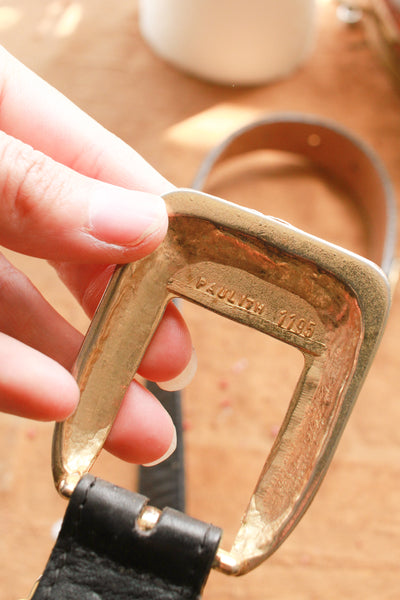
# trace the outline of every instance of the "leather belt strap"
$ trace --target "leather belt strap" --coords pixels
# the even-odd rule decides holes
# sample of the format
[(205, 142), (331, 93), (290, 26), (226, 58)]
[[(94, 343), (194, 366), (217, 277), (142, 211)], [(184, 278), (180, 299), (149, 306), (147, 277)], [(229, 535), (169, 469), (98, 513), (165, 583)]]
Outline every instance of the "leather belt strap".
[(210, 571), (221, 536), (221, 530), (172, 509), (165, 509), (154, 527), (148, 530), (139, 525), (141, 515), (146, 504), (146, 498), (87, 475), (82, 478), (71, 497), (57, 541), (34, 596), (34, 600), (180, 600), (196, 600), (199, 596)]
[(177, 434), (177, 446), (175, 452), (166, 460), (156, 466), (148, 467), (139, 466), (138, 483), (138, 491), (145, 496), (151, 498), (152, 505), (160, 509), (167, 506), (181, 511), (185, 511), (185, 482), (184, 459), (183, 430), (181, 400), (181, 391), (168, 392), (161, 389), (154, 382), (147, 382), (146, 386), (161, 403), (170, 415), (174, 423)]
[(385, 273), (389, 275), (395, 250), (396, 234), (396, 206), (393, 188), (386, 170), (377, 156), (365, 143), (335, 123), (310, 116), (289, 113), (276, 115), (258, 120), (236, 131), (210, 152), (203, 162), (193, 182), (193, 187), (199, 190), (203, 189), (212, 170), (222, 162), (235, 156), (259, 150), (273, 150), (297, 154), (310, 160), (346, 187), (350, 192), (363, 213), (369, 240), (368, 257), (382, 268)]

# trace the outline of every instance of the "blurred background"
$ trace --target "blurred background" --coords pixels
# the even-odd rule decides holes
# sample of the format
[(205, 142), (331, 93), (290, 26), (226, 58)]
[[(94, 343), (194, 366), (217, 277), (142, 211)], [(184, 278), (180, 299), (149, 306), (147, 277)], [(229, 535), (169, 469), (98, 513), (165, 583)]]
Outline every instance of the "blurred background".
[[(305, 39), (308, 48), (290, 65), (281, 61), (279, 70), (244, 85), (238, 73), (222, 83), (195, 76), (160, 57), (158, 50), (140, 33), (138, 1), (0, 0), (0, 41), (10, 52), (133, 147), (177, 186), (189, 186), (205, 154), (229, 133), (259, 116), (291, 110), (334, 120), (370, 145), (385, 164), (398, 196), (400, 189), (400, 100), (398, 84), (396, 2), (368, 2), (356, 8), (328, 0), (302, 4), (313, 6)], [(397, 600), (400, 596), (400, 427), (399, 377), (400, 295), (396, 290), (385, 336), (327, 476), (313, 504), (293, 534), (271, 558), (251, 574), (235, 580), (213, 572), (204, 595), (205, 600), (245, 599), (250, 600)], [(296, 350), (227, 321), (185, 302), (183, 307), (199, 357), (198, 375), (184, 393), (185, 436), (188, 484), (188, 513), (221, 526), (229, 546), (284, 414), (303, 364)], [(66, 505), (53, 488), (50, 463), (52, 426), (0, 414), (0, 600), (14, 600), (26, 596), (45, 565)], [(365, 250), (364, 230), (347, 192), (312, 168), (272, 156), (266, 170), (257, 157), (238, 160), (230, 171), (214, 175), (206, 191), (288, 221), (302, 229), (361, 253)], [(8, 258), (29, 275), (49, 301), (80, 330), (85, 331), (88, 324), (85, 315), (45, 262), (4, 251)], [(136, 469), (103, 453), (94, 472), (124, 487), (136, 489)], [(290, 11), (285, 16), (282, 43), (296, 36)], [(223, 27), (221, 14), (209, 25)], [(281, 46), (276, 42), (276, 60), (283, 58)], [(204, 52), (211, 52), (204, 32)]]

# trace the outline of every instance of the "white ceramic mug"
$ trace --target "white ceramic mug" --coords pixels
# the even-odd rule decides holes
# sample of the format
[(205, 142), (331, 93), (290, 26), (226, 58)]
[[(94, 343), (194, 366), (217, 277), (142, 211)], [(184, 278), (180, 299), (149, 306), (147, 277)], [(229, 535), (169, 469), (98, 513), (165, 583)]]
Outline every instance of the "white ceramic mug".
[(316, 0), (139, 0), (139, 22), (142, 35), (156, 53), (177, 67), (193, 75), (215, 82), (230, 85), (254, 85), (285, 77), (305, 61), (314, 46)]

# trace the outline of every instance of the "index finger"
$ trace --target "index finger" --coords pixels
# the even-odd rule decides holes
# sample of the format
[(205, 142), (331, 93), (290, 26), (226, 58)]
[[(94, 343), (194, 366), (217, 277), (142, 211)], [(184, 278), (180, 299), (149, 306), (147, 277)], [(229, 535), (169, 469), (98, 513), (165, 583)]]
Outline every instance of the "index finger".
[[(60, 163), (88, 177), (129, 189), (161, 194), (173, 189), (172, 185), (166, 180), (137, 153), (130, 147), (99, 124), (58, 91), (8, 53), (4, 48), (0, 47), (0, 129)], [(63, 262), (53, 263), (63, 280), (88, 312), (92, 314), (108, 280), (110, 273), (105, 265), (83, 264), (84, 256), (81, 264), (74, 262)], [(168, 313), (175, 332), (169, 340), (169, 356), (175, 356), (174, 360), (161, 361), (156, 347), (165, 347), (163, 343), (151, 344), (144, 367), (149, 374), (156, 370), (155, 362), (168, 365), (162, 375), (163, 379), (173, 377), (189, 362), (192, 352), (190, 337), (182, 321), (171, 309)]]
[(103, 127), (69, 100), (62, 94), (22, 64), (0, 45), (0, 129), (26, 143), (57, 161), (87, 176), (122, 187), (161, 195), (174, 187), (128, 145)]

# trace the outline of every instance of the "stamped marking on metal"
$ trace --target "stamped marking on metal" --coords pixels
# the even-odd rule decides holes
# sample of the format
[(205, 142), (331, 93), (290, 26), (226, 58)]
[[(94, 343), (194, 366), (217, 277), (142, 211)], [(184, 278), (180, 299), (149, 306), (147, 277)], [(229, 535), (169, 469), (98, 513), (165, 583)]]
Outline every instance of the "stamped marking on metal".
[(248, 294), (240, 293), (238, 290), (219, 283), (215, 281), (209, 281), (201, 275), (197, 280), (195, 284), (196, 289), (201, 289), (205, 292), (222, 300), (232, 305), (237, 306), (253, 313), (260, 315), (263, 313), (265, 307), (265, 303), (255, 299)]
[(277, 325), (282, 328), (288, 331), (292, 331), (298, 335), (303, 336), (306, 338), (312, 338), (315, 330), (316, 324), (313, 320), (308, 320), (302, 316), (296, 313), (292, 313), (286, 309), (282, 309), (278, 313), (279, 317), (277, 321)]

